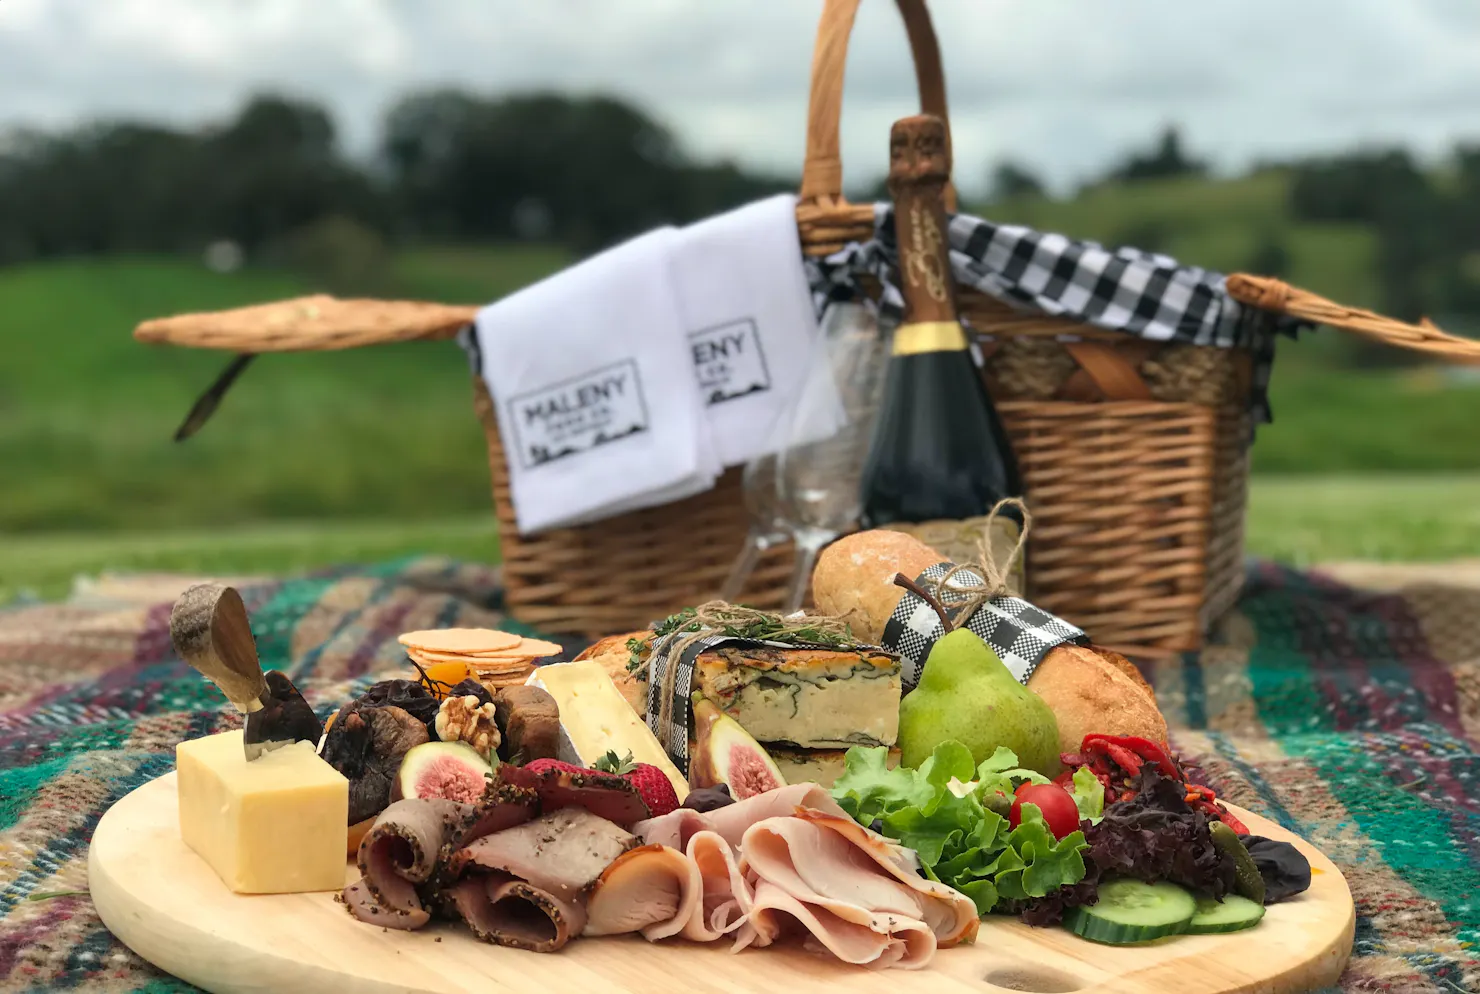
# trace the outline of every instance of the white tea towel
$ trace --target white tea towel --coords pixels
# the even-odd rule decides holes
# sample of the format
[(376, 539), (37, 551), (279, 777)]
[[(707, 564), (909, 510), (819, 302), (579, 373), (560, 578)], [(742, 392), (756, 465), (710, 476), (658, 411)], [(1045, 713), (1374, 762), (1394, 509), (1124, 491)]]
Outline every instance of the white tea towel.
[[(673, 245), (674, 283), (701, 400), (706, 406), (711, 432), (722, 466), (738, 465), (769, 452), (776, 420), (802, 387), (818, 324), (805, 272), (795, 217), (795, 195), (775, 196), (680, 229)], [(818, 423), (797, 429), (793, 437), (808, 441), (837, 431), (843, 413), (817, 406)]]
[(476, 318), (483, 376), (495, 402), (519, 531), (527, 534), (676, 500), (711, 487), (720, 470), (695, 383), (669, 264), (678, 232), (670, 226), (633, 239), (482, 309)]

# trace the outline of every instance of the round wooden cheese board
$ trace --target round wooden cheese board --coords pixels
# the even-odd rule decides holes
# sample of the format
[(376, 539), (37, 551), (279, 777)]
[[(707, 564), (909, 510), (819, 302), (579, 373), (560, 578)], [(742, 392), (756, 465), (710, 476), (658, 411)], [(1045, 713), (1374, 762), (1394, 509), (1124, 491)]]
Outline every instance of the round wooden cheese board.
[[(540, 991), (544, 994), (693, 994), (702, 990), (735, 994), (804, 990), (816, 994), (895, 994), (913, 989), (938, 994), (1117, 992), (1140, 994), (1216, 994), (1309, 991), (1335, 983), (1350, 953), (1356, 916), (1348, 887), (1337, 868), (1315, 848), (1266, 820), (1234, 808), (1253, 833), (1293, 842), (1310, 860), (1314, 877), (1308, 893), (1271, 907), (1259, 927), (1234, 934), (1179, 937), (1140, 947), (1112, 947), (1086, 942), (1061, 929), (1035, 929), (1001, 917), (985, 919), (976, 944), (938, 952), (927, 971), (871, 970), (848, 966), (789, 945), (729, 953), (725, 944), (703, 945), (671, 940), (653, 945), (635, 936), (577, 940), (558, 954), (537, 954), (480, 943), (460, 924), (447, 923), (416, 932), (396, 932), (354, 921), (332, 893), (261, 896), (235, 896), (179, 837), (176, 777), (170, 773), (132, 792), (107, 811), (93, 837), (89, 865), (91, 896), (104, 923), (120, 940), (149, 962), (214, 994), (320, 994), (323, 990), (359, 994)], [(346, 881), (359, 877), (356, 867), (347, 864)]]

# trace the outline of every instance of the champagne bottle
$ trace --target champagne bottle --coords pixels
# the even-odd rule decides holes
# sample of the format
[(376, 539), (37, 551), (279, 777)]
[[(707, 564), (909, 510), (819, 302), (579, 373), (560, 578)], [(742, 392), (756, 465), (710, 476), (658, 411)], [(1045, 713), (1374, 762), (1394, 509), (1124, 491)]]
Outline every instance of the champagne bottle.
[[(943, 120), (932, 116), (916, 116), (897, 121), (892, 128), (889, 185), (894, 205), (904, 320), (894, 333), (885, 386), (862, 479), (863, 525), (870, 528), (938, 520), (958, 520), (984, 516), (1004, 497), (1022, 497), (1023, 489), (1015, 457), (970, 352), (968, 337), (958, 318), (946, 236), (947, 222), (943, 194), (949, 173)], [(999, 514), (991, 548), (1000, 563), (1016, 541), (1023, 523), (1014, 507)], [(1011, 582), (1021, 592), (1021, 566)]]

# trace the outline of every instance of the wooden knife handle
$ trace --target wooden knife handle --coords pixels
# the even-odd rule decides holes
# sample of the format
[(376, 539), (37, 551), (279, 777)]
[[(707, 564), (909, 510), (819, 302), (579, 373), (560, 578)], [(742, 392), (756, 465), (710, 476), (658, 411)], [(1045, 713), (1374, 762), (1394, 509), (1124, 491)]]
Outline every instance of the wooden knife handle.
[(240, 595), (234, 588), (215, 584), (199, 584), (186, 590), (174, 604), (170, 621), (171, 640), (180, 657), (212, 681), (241, 712), (248, 713), (260, 710), (267, 688), (245, 607)]

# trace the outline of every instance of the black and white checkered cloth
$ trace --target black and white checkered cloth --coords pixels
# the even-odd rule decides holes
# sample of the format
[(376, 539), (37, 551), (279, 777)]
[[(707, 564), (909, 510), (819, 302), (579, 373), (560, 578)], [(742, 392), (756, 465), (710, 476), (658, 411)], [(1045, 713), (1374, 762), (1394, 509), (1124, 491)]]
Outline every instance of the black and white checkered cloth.
[[(802, 643), (786, 643), (764, 640), (741, 639), (723, 635), (715, 635), (695, 640), (683, 652), (681, 658), (674, 660), (672, 651), (689, 633), (678, 632), (657, 639), (650, 650), (645, 721), (673, 762), (686, 776), (689, 772), (689, 744), (691, 703), (696, 660), (705, 651), (720, 647), (748, 649), (762, 648), (781, 649), (815, 648), (832, 650), (837, 647)], [(673, 684), (670, 720), (665, 728), (661, 722), (662, 690), (668, 668), (674, 665), (678, 667)], [(849, 648), (855, 651), (878, 651), (880, 646), (856, 645)]]
[[(1010, 304), (1151, 340), (1251, 350), (1256, 360), (1250, 402), (1255, 424), (1271, 421), (1267, 392), (1277, 334), (1293, 337), (1305, 323), (1244, 305), (1228, 296), (1223, 275), (1180, 263), (1169, 257), (1128, 247), (1111, 250), (1094, 243), (956, 213), (950, 220), (948, 234), (952, 271), (957, 282)], [(808, 277), (819, 316), (830, 302), (860, 300), (859, 276), (870, 275), (883, 287), (879, 307), (885, 321), (901, 317), (904, 303), (894, 280), (897, 252), (892, 205), (882, 203), (875, 206), (875, 236), (867, 242), (851, 244), (827, 257), (806, 259)]]
[[(964, 624), (992, 648), (1018, 681), (1025, 685), (1048, 650), (1063, 644), (1089, 645), (1089, 639), (1082, 630), (1018, 597), (1000, 596), (986, 601)], [(883, 639), (885, 648), (901, 655), (902, 681), (906, 694), (915, 688), (928, 655), (935, 642), (945, 634), (943, 623), (935, 610), (917, 594), (907, 591), (886, 624)], [(948, 573), (953, 564), (941, 563), (922, 571), (916, 582), (928, 592), (934, 593), (937, 581)], [(964, 570), (957, 574), (963, 584), (982, 584), (983, 578), (976, 571)], [(953, 584), (944, 589), (943, 603), (948, 606), (966, 601), (966, 594), (952, 595)]]

